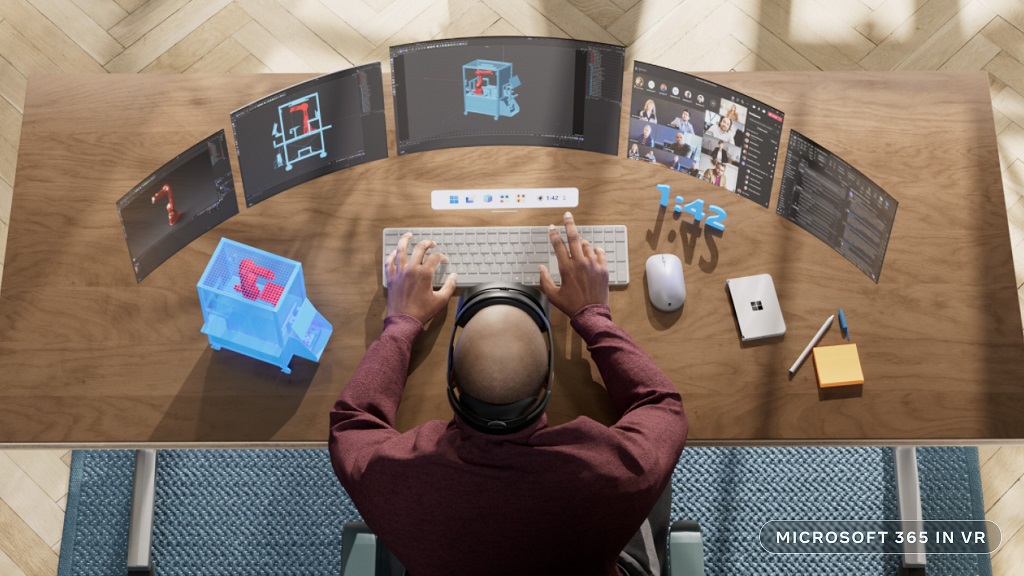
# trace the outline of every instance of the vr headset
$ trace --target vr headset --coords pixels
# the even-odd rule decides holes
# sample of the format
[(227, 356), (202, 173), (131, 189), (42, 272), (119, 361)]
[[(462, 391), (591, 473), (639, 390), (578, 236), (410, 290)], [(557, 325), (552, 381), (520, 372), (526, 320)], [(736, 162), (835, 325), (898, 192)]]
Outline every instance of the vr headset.
[[(455, 413), (472, 427), (480, 431), (492, 434), (510, 434), (525, 428), (541, 417), (548, 403), (553, 379), (554, 361), (554, 349), (548, 316), (550, 307), (548, 300), (540, 291), (522, 284), (506, 282), (490, 282), (467, 289), (459, 299), (454, 327), (448, 351), (447, 390), (448, 399)], [(459, 390), (455, 377), (453, 360), (457, 332), (467, 324), (477, 312), (491, 305), (511, 305), (527, 313), (547, 339), (548, 351), (548, 367), (546, 381), (534, 394), (507, 404), (490, 404)]]

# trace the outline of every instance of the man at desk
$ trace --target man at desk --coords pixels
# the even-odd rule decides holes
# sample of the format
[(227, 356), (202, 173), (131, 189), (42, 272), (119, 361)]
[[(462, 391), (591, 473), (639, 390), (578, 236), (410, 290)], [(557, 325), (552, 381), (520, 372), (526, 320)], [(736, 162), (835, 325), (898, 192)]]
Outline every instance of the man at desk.
[[(568, 248), (552, 225), (549, 231), (563, 282), (556, 288), (546, 268), (541, 269), (543, 294), (570, 318), (572, 327), (583, 337), (603, 377), (611, 400), (622, 415), (611, 428), (584, 417), (550, 428), (542, 412), (520, 430), (506, 434), (491, 433), (458, 416), (449, 422), (431, 421), (403, 434), (393, 428), (406, 379), (411, 349), (424, 324), (445, 307), (456, 286), (451, 276), (439, 291), (432, 290), (432, 275), (444, 256), (426, 253), (436, 244), (421, 241), (407, 258), (408, 234), (386, 260), (388, 313), (381, 336), (371, 345), (331, 413), (330, 452), (334, 470), (370, 528), (414, 576), (474, 574), (563, 574), (624, 575), (653, 574), (662, 560), (648, 551), (663, 551), (668, 529), (668, 480), (685, 442), (687, 424), (678, 393), (669, 379), (626, 333), (612, 322), (608, 305), (608, 274), (604, 251), (581, 239), (570, 214), (565, 214)], [(493, 405), (511, 405), (508, 399), (538, 394), (548, 381), (547, 350), (536, 323), (515, 307), (500, 305), (483, 308), (466, 323), (454, 352), (453, 375), (461, 392)]]

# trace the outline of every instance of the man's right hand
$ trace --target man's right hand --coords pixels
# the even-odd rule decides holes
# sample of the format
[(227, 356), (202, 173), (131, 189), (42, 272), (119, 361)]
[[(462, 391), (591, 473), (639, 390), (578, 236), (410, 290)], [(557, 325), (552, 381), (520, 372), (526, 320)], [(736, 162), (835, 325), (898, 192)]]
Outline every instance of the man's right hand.
[(549, 236), (557, 259), (562, 286), (556, 286), (546, 266), (540, 265), (540, 286), (549, 301), (571, 318), (584, 307), (591, 304), (599, 304), (608, 305), (609, 297), (608, 281), (609, 275), (605, 251), (599, 247), (595, 248), (587, 241), (580, 237), (571, 212), (565, 212), (564, 219), (568, 248), (559, 235), (555, 225), (549, 226)]
[(411, 256), (407, 256), (407, 248), (413, 234), (407, 232), (399, 239), (396, 250), (392, 251), (386, 259), (385, 273), (387, 277), (387, 311), (388, 315), (401, 313), (411, 316), (425, 324), (446, 306), (454, 292), (456, 277), (455, 273), (450, 274), (441, 288), (435, 292), (432, 284), (435, 271), (440, 263), (447, 260), (445, 255), (435, 252), (426, 255), (426, 251), (436, 247), (436, 243), (428, 240), (421, 241), (413, 248)]

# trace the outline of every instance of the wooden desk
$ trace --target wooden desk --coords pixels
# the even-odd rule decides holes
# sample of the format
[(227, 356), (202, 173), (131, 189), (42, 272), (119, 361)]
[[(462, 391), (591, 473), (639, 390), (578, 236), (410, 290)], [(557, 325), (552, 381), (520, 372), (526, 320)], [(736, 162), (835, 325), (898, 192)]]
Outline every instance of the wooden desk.
[[(982, 73), (708, 73), (707, 77), (784, 109), (787, 129), (797, 129), (842, 156), (892, 194), (900, 205), (879, 285), (809, 234), (775, 214), (783, 148), (770, 209), (661, 167), (570, 150), (494, 147), (430, 152), (379, 161), (320, 178), (245, 210), (175, 255), (140, 285), (135, 284), (113, 202), (151, 171), (207, 135), (224, 128), (232, 145), (229, 111), (305, 78), (297, 75), (231, 76), (38, 76), (29, 80), (0, 308), (0, 442), (17, 444), (324, 444), (330, 407), (380, 328), (386, 300), (381, 284), (380, 231), (384, 226), (542, 224), (560, 221), (560, 210), (528, 210), (510, 214), (431, 212), (428, 191), (439, 188), (575, 186), (582, 190), (577, 222), (628, 225), (632, 284), (611, 294), (614, 318), (650, 352), (678, 385), (690, 418), (691, 444), (816, 443), (925, 443), (1001, 441), (1024, 439), (1024, 348), (987, 83)], [(221, 235), (303, 262), (309, 298), (336, 328), (319, 366), (297, 360), (289, 377), (274, 367), (207, 346), (195, 286)], [(790, 381), (786, 371), (822, 322), (839, 307), (846, 309), (867, 380), (858, 397), (820, 398), (810, 362)], [(557, 424), (583, 413), (610, 422), (614, 416), (585, 348), (561, 314), (554, 314), (558, 377), (548, 416)], [(399, 421), (403, 428), (451, 414), (443, 391), (444, 351), (454, 315), (454, 302), (417, 343)], [(783, 339), (742, 346), (724, 286), (727, 278), (765, 272), (774, 276), (789, 331)], [(648, 254), (672, 251), (684, 260), (689, 302), (680, 314), (657, 313), (645, 300), (644, 265)], [(681, 194), (722, 205), (729, 213), (723, 236), (658, 212), (656, 184), (664, 182)], [(387, 98), (390, 150), (394, 150), (391, 99)], [(836, 326), (822, 342), (841, 343)], [(235, 181), (241, 198), (241, 180), (234, 157)]]

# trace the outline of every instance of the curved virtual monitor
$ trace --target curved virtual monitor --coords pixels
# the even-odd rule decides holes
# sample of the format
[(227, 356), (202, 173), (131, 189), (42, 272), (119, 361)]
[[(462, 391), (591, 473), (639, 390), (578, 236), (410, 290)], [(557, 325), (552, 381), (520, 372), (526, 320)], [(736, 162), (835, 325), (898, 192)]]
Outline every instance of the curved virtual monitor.
[(486, 37), (442, 40), (390, 47), (398, 154), (462, 146), (523, 145), (564, 147), (616, 155), (618, 150), (624, 56), (624, 47), (564, 39), (516, 37)]
[(268, 96), (233, 112), (231, 118), (246, 203), (249, 207), (280, 192), (310, 180), (344, 168), (387, 157), (387, 143), (380, 63), (373, 63), (309, 80)]
[(225, 137), (225, 131), (221, 130), (181, 154), (147, 177), (116, 203), (137, 282), (139, 282), (166, 260), (192, 241), (217, 225), (238, 213), (238, 208)]
[(642, 62), (634, 62), (627, 154), (629, 158), (655, 163), (690, 175), (743, 196), (767, 208), (769, 204), (784, 118), (783, 112), (750, 97), (704, 79)]
[(879, 279), (899, 202), (858, 170), (833, 153), (795, 130), (790, 133), (776, 213), (807, 231), (842, 255), (877, 284)]

